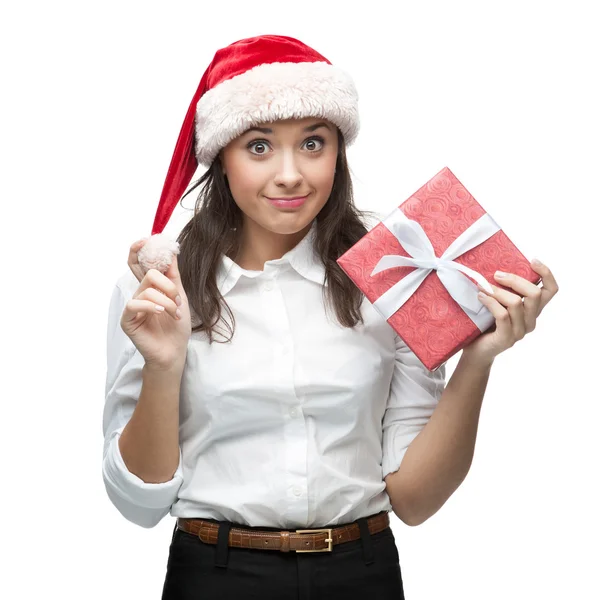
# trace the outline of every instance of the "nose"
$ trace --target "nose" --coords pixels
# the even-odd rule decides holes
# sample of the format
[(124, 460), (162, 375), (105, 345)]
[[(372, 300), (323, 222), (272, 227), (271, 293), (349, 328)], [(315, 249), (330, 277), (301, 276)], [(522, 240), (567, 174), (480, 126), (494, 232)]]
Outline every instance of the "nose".
[(293, 152), (284, 152), (278, 162), (274, 182), (279, 187), (292, 189), (302, 185), (303, 176), (296, 163), (296, 158)]

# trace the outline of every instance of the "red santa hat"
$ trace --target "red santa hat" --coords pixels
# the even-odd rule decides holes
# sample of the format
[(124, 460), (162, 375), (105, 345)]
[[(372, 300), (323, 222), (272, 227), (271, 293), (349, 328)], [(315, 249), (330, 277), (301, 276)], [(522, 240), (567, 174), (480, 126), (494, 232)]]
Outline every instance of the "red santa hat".
[(218, 50), (203, 76), (186, 114), (169, 167), (156, 213), (151, 236), (137, 256), (144, 269), (157, 268), (164, 273), (171, 262), (173, 253), (179, 254), (179, 244), (165, 237), (162, 232), (200, 163), (208, 168), (221, 149), (250, 127), (259, 123), (291, 118), (322, 117), (338, 126), (348, 146), (353, 143), (359, 131), (358, 95), (351, 77), (315, 50), (295, 38), (277, 35), (263, 35), (240, 40)]

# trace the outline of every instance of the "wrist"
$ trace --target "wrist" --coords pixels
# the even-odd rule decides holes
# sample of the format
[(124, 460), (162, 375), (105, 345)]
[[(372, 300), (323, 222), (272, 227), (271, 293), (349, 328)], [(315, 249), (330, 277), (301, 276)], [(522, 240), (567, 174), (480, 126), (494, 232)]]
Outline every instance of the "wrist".
[(155, 375), (166, 377), (181, 378), (185, 365), (185, 361), (179, 362), (162, 365), (146, 362), (143, 367), (143, 373), (149, 374), (150, 376)]
[(490, 369), (494, 362), (496, 356), (485, 356), (477, 353), (468, 347), (462, 350), (460, 361), (469, 365), (483, 369)]

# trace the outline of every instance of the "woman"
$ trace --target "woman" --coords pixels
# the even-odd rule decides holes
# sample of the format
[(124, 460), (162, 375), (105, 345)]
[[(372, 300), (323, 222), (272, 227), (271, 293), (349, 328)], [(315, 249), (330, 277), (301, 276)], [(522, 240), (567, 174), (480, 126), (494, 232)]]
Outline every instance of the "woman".
[(162, 599), (251, 597), (270, 598), (404, 598), (398, 554), (388, 515), (391, 510), (408, 525), (416, 525), (435, 513), (464, 479), (472, 456), (480, 403), (494, 357), (533, 328), (539, 311), (558, 288), (547, 267), (538, 267), (544, 282), (543, 290), (511, 274), (507, 282), (526, 299), (499, 289), (483, 301), (497, 319), (497, 327), (466, 348), (446, 390), (444, 366), (430, 373), (334, 262), (367, 232), (365, 214), (355, 209), (345, 151), (358, 132), (357, 94), (350, 78), (303, 42), (284, 36), (261, 36), (238, 41), (218, 51), (205, 73), (185, 119), (158, 208), (153, 233), (159, 235), (199, 163), (209, 168), (196, 184), (201, 187), (195, 214), (177, 238), (180, 246), (167, 270), (141, 268), (137, 256), (150, 241), (141, 239), (130, 248), (130, 272), (117, 282), (110, 306), (103, 473), (108, 496), (124, 517), (144, 527), (153, 527), (168, 513), (177, 518), (170, 549)]

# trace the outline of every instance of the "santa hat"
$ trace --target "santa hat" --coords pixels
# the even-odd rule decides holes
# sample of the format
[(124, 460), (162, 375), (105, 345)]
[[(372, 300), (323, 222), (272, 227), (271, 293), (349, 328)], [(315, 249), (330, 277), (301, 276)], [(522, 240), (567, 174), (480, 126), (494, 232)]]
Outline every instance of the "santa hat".
[(145, 269), (156, 268), (164, 272), (171, 263), (173, 254), (179, 254), (179, 244), (165, 237), (162, 232), (197, 168), (198, 164), (209, 167), (220, 150), (250, 127), (259, 123), (291, 118), (322, 117), (338, 126), (348, 146), (354, 141), (359, 131), (358, 95), (351, 77), (315, 50), (295, 38), (276, 35), (264, 35), (240, 40), (218, 50), (203, 76), (186, 114), (169, 167), (156, 213), (151, 235), (138, 255), (139, 262)]

